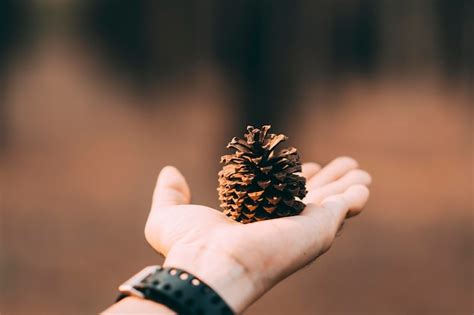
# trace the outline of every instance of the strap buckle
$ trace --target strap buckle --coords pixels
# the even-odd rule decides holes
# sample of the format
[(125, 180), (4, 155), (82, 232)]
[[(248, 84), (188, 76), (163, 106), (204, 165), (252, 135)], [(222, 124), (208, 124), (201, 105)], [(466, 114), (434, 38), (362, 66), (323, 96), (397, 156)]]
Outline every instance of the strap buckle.
[(120, 292), (126, 295), (138, 297), (143, 299), (145, 298), (144, 294), (136, 289), (134, 288), (144, 281), (148, 277), (153, 274), (157, 271), (162, 269), (162, 267), (158, 265), (153, 265), (146, 267), (136, 274), (122, 284), (118, 288)]

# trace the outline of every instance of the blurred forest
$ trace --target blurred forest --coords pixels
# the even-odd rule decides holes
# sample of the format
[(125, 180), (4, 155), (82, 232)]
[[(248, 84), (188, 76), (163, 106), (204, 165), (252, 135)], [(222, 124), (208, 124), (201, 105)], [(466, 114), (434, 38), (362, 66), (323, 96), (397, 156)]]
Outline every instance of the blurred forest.
[(163, 262), (145, 243), (143, 231), (156, 174), (166, 164), (176, 165), (187, 176), (193, 192), (193, 202), (217, 207), (216, 187), (219, 156), (224, 153), (225, 144), (234, 136), (242, 134), (247, 124), (271, 123), (276, 131), (290, 135), (290, 144), (300, 148), (303, 160), (325, 164), (338, 155), (353, 155), (374, 177), (371, 200), (366, 212), (349, 223), (329, 253), (277, 286), (248, 310), (247, 314), (464, 314), (473, 312), (473, 209), (472, 205), (473, 147), (474, 1), (464, 0), (377, 1), (373, 0), (337, 1), (305, 0), (180, 1), (2, 0), (0, 4), (0, 313), (4, 314), (55, 314), (98, 313), (115, 299), (117, 285), (144, 266)]

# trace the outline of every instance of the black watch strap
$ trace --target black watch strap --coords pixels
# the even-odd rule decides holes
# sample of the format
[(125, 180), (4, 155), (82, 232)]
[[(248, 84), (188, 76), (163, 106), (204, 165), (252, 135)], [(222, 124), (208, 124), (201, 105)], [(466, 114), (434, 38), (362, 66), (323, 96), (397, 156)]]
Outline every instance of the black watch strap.
[[(134, 285), (134, 289), (142, 293), (145, 298), (167, 306), (178, 314), (215, 315), (213, 314), (228, 315), (234, 314), (232, 310), (218, 294), (202, 281), (191, 274), (181, 269), (168, 267), (164, 268), (157, 266), (155, 270), (142, 279), (138, 284)], [(118, 299), (119, 300), (128, 295), (126, 294), (121, 294)]]

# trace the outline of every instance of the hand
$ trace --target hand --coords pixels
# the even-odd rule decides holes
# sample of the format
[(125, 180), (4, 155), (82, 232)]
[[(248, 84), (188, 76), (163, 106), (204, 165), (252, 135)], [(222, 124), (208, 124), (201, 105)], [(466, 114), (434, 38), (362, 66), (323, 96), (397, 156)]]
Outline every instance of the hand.
[(189, 188), (184, 178), (178, 170), (172, 167), (165, 167), (160, 173), (154, 193), (151, 210), (145, 229), (145, 236), (152, 247), (166, 257), (164, 265), (183, 269), (195, 275), (216, 290), (238, 314), (279, 281), (311, 262), (329, 249), (344, 219), (358, 214), (367, 202), (371, 178), (368, 173), (358, 168), (357, 162), (350, 158), (342, 157), (336, 159), (323, 168), (314, 163), (304, 164), (302, 173), (307, 179), (308, 193), (304, 200), (306, 207), (300, 215), (263, 221), (244, 225), (233, 221), (220, 212), (210, 207), (190, 204), (191, 197)]

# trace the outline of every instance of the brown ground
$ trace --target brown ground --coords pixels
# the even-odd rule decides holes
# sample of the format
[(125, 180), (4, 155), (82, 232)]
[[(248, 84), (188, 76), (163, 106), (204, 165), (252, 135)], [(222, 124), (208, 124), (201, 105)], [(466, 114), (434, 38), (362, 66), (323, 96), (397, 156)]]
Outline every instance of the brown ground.
[[(195, 202), (216, 206), (216, 175), (221, 148), (232, 131), (231, 110), (224, 105), (227, 101), (211, 75), (204, 75), (195, 85), (189, 85), (178, 93), (158, 91), (151, 102), (159, 104), (155, 109), (144, 109), (129, 95), (115, 82), (99, 76), (80, 53), (57, 47), (46, 49), (40, 49), (37, 54), (17, 67), (8, 83), (6, 94), (10, 143), (0, 159), (2, 194), (2, 291), (1, 314), (54, 314), (97, 313), (114, 300), (116, 286), (142, 266), (163, 261), (144, 243), (143, 228), (157, 171), (166, 164), (177, 165), (189, 179)], [(450, 87), (424, 76), (408, 81), (385, 79), (370, 83), (352, 80), (335, 93), (308, 90), (287, 130), (279, 130), (290, 135), (292, 144), (300, 148), (304, 160), (314, 160), (324, 163), (339, 155), (353, 155), (373, 176), (372, 198), (366, 212), (347, 224), (342, 235), (328, 254), (280, 284), (249, 309), (248, 314), (466, 314), (473, 313), (472, 152), (472, 101), (454, 85)]]

